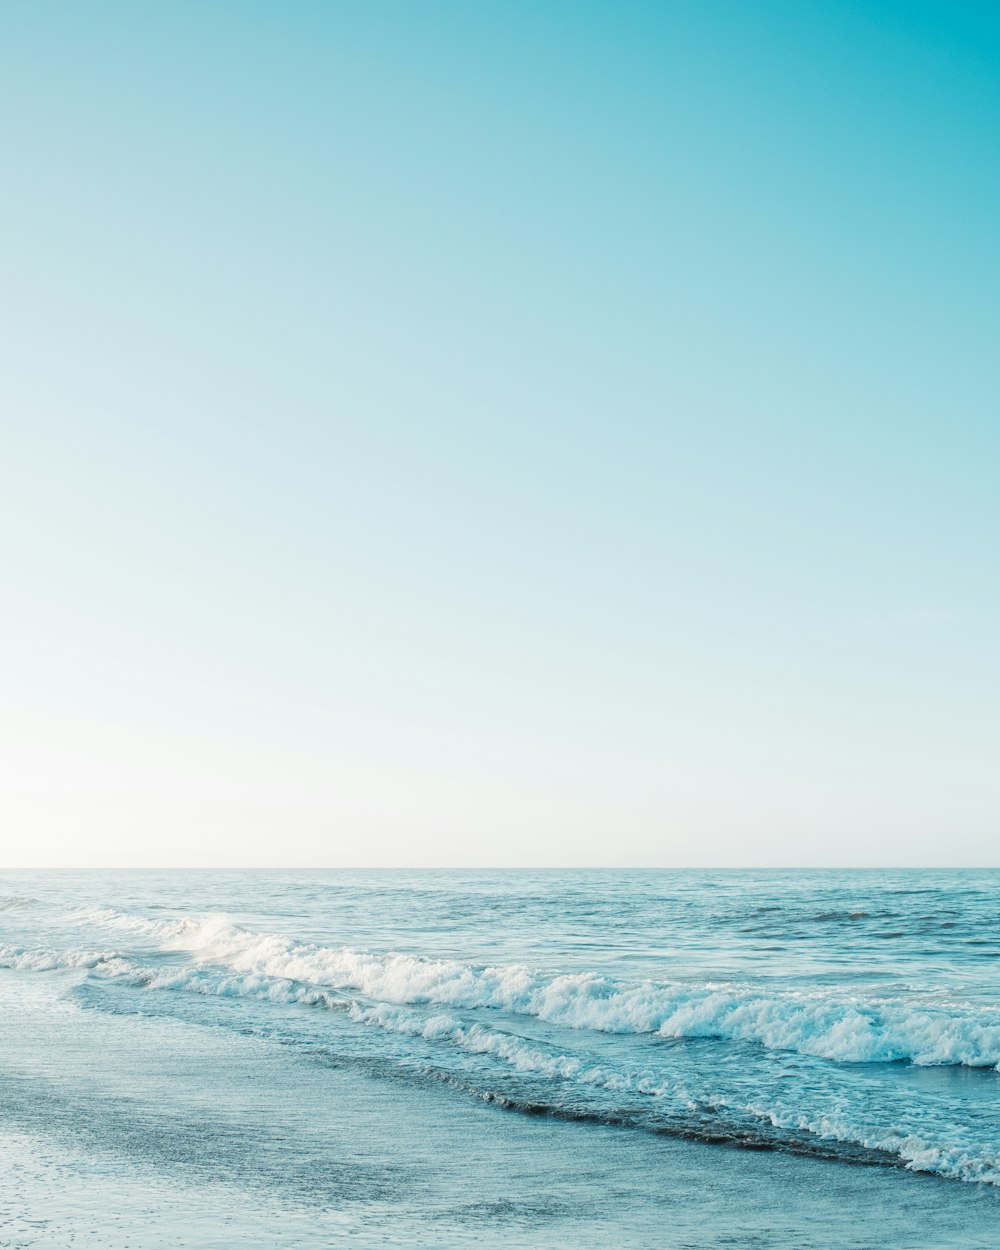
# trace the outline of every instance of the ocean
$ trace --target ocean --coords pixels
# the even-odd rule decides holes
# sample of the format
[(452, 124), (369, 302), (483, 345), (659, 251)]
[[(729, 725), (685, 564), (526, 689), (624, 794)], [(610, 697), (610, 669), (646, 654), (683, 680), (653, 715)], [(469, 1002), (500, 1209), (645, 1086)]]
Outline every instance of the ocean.
[(1000, 870), (757, 871), (596, 870), (394, 871), (13, 872), (0, 875), (0, 1246), (135, 1249), (359, 1246), (634, 1247), (997, 1248), (1000, 1234)]

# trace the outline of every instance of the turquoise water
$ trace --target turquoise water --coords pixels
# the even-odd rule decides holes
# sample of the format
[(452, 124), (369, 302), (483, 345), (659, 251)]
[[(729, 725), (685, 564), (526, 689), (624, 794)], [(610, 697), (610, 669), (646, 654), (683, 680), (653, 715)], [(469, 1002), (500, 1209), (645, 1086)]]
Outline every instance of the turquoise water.
[(1000, 1243), (1000, 870), (971, 871), (683, 872), (657, 871), (15, 873), (0, 880), (0, 1246), (324, 1246), (339, 1245), (993, 1247)]

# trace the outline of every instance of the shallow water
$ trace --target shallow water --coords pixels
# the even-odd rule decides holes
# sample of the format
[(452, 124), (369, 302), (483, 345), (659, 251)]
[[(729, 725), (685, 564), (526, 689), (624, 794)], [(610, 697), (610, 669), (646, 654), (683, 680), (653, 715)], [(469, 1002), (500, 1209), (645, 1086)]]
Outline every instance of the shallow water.
[(0, 1246), (321, 1246), (340, 1245), (994, 1247), (1000, 1240), (1000, 870), (954, 872), (408, 872), (15, 873), (0, 878)]

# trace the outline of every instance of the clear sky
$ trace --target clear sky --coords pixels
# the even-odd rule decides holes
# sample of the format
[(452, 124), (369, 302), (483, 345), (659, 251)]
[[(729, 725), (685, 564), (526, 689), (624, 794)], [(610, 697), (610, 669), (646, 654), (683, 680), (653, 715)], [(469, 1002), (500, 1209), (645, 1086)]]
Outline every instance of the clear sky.
[(994, 4), (786, 0), (678, 0), (674, 3), (35, 3), (0, 8), (0, 316), (0, 553), (0, 864), (996, 864), (1000, 826), (1000, 9)]

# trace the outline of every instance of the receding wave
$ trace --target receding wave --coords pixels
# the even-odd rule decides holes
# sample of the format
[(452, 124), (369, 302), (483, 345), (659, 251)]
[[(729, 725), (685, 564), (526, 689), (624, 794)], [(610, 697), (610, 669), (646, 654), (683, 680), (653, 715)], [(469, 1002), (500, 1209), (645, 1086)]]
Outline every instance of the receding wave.
[[(761, 1103), (742, 1103), (713, 1092), (696, 1092), (679, 1083), (647, 1073), (624, 1071), (579, 1055), (565, 1054), (536, 1042), (441, 1014), (424, 1018), (382, 1005), (367, 1009), (354, 1003), (350, 1009), (352, 1019), (434, 1042), (444, 1040), (470, 1052), (498, 1059), (520, 1072), (529, 1072), (622, 1095), (639, 1095), (667, 1105), (667, 1115), (649, 1123), (616, 1107), (609, 1115), (555, 1103), (526, 1105), (523, 1099), (490, 1092), (486, 1097), (518, 1110), (641, 1126), (697, 1140), (761, 1149), (783, 1149), (806, 1155), (873, 1163), (897, 1162), (909, 1170), (933, 1173), (955, 1179), (1000, 1185), (1000, 1155), (961, 1145), (941, 1146), (904, 1130), (876, 1134), (852, 1122), (845, 1114), (812, 1116)], [(776, 1136), (765, 1131), (768, 1127), (780, 1131)]]

